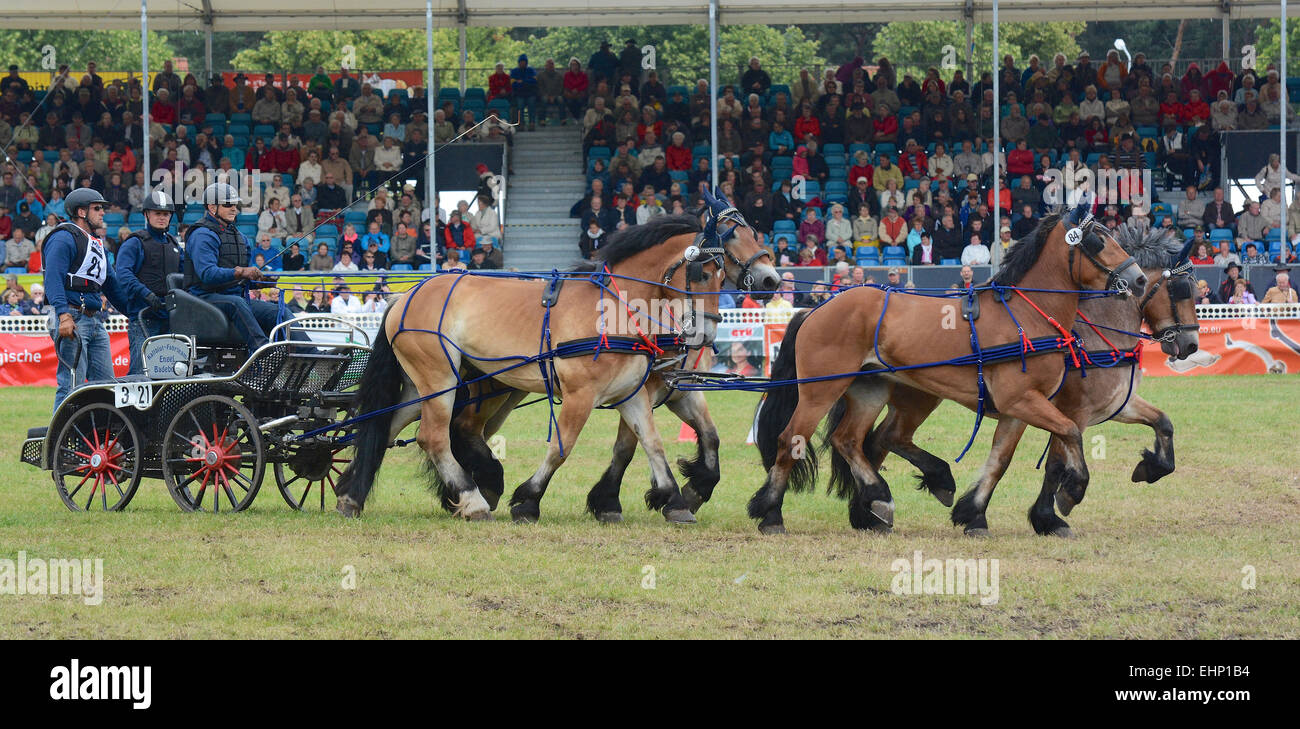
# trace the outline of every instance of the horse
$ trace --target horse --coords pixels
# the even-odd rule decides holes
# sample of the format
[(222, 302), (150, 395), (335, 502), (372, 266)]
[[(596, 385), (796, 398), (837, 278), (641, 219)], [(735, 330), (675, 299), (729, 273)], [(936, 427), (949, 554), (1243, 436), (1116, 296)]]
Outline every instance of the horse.
[[(552, 415), (553, 436), (537, 471), (513, 492), (511, 514), (516, 521), (536, 521), (540, 515), (539, 503), (555, 471), (570, 454), (594, 406), (614, 406), (631, 427), (651, 460), (653, 475), (647, 503), (675, 524), (695, 521), (674, 480), (652, 417), (650, 397), (642, 386), (649, 370), (645, 352), (662, 352), (655, 340), (642, 330), (641, 321), (655, 321), (652, 312), (633, 309), (629, 301), (660, 302), (655, 312), (690, 309), (686, 304), (717, 292), (727, 262), (747, 253), (748, 274), (772, 289), (780, 282), (773, 267), (755, 262), (763, 255), (752, 236), (734, 235), (722, 251), (695, 246), (700, 220), (689, 216), (663, 216), (612, 235), (595, 263), (544, 279), (462, 274), (429, 278), (393, 301), (387, 310), (352, 410), (364, 414), (355, 434), (355, 456), (339, 480), (337, 509), (346, 516), (360, 515), (386, 450), (403, 428), (420, 418), (418, 442), (430, 462), (443, 505), (467, 520), (488, 519), (502, 491), (481, 492), (475, 473), (485, 473), (503, 486), (500, 466), (481, 437), (458, 440), (459, 459), (450, 432), (458, 392), (464, 388), (466, 374), (481, 370), (507, 387), (563, 401), (558, 417)], [(638, 333), (625, 348), (612, 348), (599, 327)], [(716, 331), (716, 320), (702, 315), (691, 319), (709, 340)], [(567, 341), (580, 356), (557, 356)], [(716, 227), (721, 218), (711, 213), (709, 224)], [(469, 473), (460, 461), (473, 462)], [(561, 291), (557, 282), (570, 278)]]
[[(685, 365), (694, 367), (713, 342), (697, 337), (685, 352), (657, 361), (644, 385), (653, 403), (665, 405), (697, 433), (697, 451), (695, 459), (679, 458), (676, 466), (686, 482), (680, 490), (692, 515), (709, 499), (720, 478), (719, 437), (702, 392), (676, 390), (667, 383), (662, 372)], [(757, 234), (724, 197), (715, 198), (706, 191), (704, 198), (711, 221), (732, 222), (730, 230), (719, 230), (715, 224), (703, 226), (696, 242), (724, 253), (724, 281), (740, 291), (772, 291), (781, 280), (770, 264), (772, 253), (758, 242)], [(454, 449), (473, 458), (473, 451), (462, 444), (471, 441), (487, 441), (500, 429), (511, 412), (526, 396), (525, 392), (507, 389), (491, 378), (471, 386), (461, 395), (451, 431)], [(635, 453), (638, 438), (632, 424), (621, 418), (609, 465), (587, 495), (587, 511), (600, 522), (611, 523), (623, 520), (619, 494), (622, 478)], [(702, 297), (696, 316), (717, 317), (717, 296)], [(480, 459), (475, 465), (494, 483), (499, 469)], [(472, 401), (475, 407), (458, 406)]]
[[(1045, 216), (1031, 236), (1010, 247), (990, 285), (965, 292), (966, 326), (957, 326), (953, 299), (903, 293), (891, 287), (863, 286), (841, 291), (823, 305), (792, 318), (771, 371), (776, 386), (768, 389), (758, 411), (756, 439), (768, 474), (765, 482), (749, 501), (748, 513), (763, 534), (785, 533), (781, 506), (786, 488), (808, 489), (816, 482), (816, 451), (810, 440), (818, 424), (841, 396), (847, 395), (844, 416), (831, 438), (833, 448), (849, 463), (852, 481), (839, 484), (849, 499), (849, 520), (853, 528), (887, 532), (893, 528), (894, 504), (888, 485), (862, 451), (862, 441), (889, 399), (892, 384), (901, 383), (945, 399), (951, 399), (977, 412), (994, 411), (1054, 433), (1064, 457), (1046, 475), (1061, 489), (1076, 491), (1089, 480), (1079, 426), (1052, 403), (1050, 396), (1060, 382), (1065, 369), (1062, 356), (1027, 356), (1035, 333), (1068, 348), (1081, 289), (1104, 289), (1123, 295), (1146, 288), (1147, 278), (1135, 262), (1087, 211), (1086, 203), (1069, 213)], [(1020, 350), (1008, 358), (985, 361), (984, 351)], [(995, 439), (994, 448), (1014, 449), (1014, 445)], [(1018, 343), (989, 349), (989, 341)]]
[[(1124, 225), (1115, 230), (1115, 239), (1135, 258), (1149, 280), (1148, 288), (1136, 303), (1124, 299), (1094, 298), (1080, 301), (1080, 344), (1098, 361), (1085, 370), (1069, 367), (1052, 402), (1082, 429), (1110, 420), (1147, 425), (1155, 431), (1155, 450), (1144, 449), (1141, 460), (1133, 470), (1132, 481), (1153, 483), (1174, 470), (1173, 427), (1167, 415), (1135, 392), (1141, 381), (1140, 354), (1143, 340), (1134, 335), (1145, 320), (1165, 355), (1182, 360), (1198, 350), (1199, 338), (1193, 294), (1195, 283), (1187, 257), (1190, 245), (1180, 248), (1172, 230)], [(888, 451), (899, 455), (921, 471), (918, 489), (925, 489), (946, 507), (952, 507), (956, 486), (948, 463), (916, 445), (912, 436), (941, 402), (940, 398), (904, 385), (896, 385), (890, 395), (888, 413), (863, 441), (863, 454), (878, 471)], [(968, 536), (988, 536), (986, 507), (1011, 454), (1004, 448), (994, 451), (998, 458), (985, 465), (980, 479), (959, 500), (950, 517)], [(1068, 537), (1073, 534), (1068, 524), (1055, 513), (1053, 496), (1066, 516), (1075, 505), (1067, 492), (1052, 493), (1047, 479), (1028, 516), (1036, 534)], [(832, 482), (852, 483), (850, 464), (830, 447), (831, 436), (844, 414), (844, 399), (840, 399), (829, 416), (822, 450), (831, 450)], [(1022, 434), (1026, 423), (1014, 420), (999, 431), (1004, 442), (1014, 443)], [(1061, 451), (1048, 446), (1048, 469), (1058, 468)]]

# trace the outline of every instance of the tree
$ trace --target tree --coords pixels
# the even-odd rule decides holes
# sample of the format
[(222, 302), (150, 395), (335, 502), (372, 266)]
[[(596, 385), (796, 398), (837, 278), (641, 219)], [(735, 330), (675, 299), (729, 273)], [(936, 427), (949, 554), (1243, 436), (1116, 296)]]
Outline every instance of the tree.
[[(1262, 73), (1269, 63), (1276, 65), (1280, 62), (1280, 21), (1275, 19), (1261, 24), (1258, 29), (1256, 44), (1256, 67)], [(1288, 76), (1300, 75), (1300, 26), (1300, 22), (1288, 21)]]
[[(214, 71), (233, 68), (233, 57), (240, 51), (260, 46), (266, 31), (233, 31), (213, 33), (212, 51)], [(191, 69), (196, 69), (196, 77), (204, 65), (205, 45), (204, 33), (200, 31), (182, 31), (173, 33), (168, 36), (176, 50), (176, 55), (188, 57)]]
[[(953, 69), (964, 68), (967, 48), (964, 23), (957, 21), (891, 22), (876, 35), (873, 46), (874, 57), (886, 56), (903, 73), (913, 73), (919, 81), (929, 67), (943, 67), (950, 62)], [(1003, 23), (999, 25), (999, 51), (1001, 55), (1011, 54), (1021, 68), (1025, 65), (1030, 54), (1037, 54), (1046, 64), (1057, 51), (1065, 54), (1071, 61), (1080, 50), (1073, 37), (1085, 29), (1084, 22), (1058, 22), (1054, 23)], [(991, 24), (976, 24), (974, 28), (974, 76), (993, 68)]]
[[(696, 79), (708, 77), (708, 29), (704, 26), (627, 26), (600, 28), (554, 28), (539, 36), (531, 36), (527, 43), (535, 65), (540, 66), (546, 58), (554, 58), (558, 66), (566, 65), (569, 58), (578, 58), (584, 66), (603, 40), (609, 40), (616, 55), (627, 38), (636, 39), (638, 47), (650, 45), (655, 47), (656, 68), (663, 82), (673, 84), (692, 84)], [(791, 83), (797, 76), (800, 68), (824, 66), (817, 42), (809, 38), (797, 27), (780, 28), (758, 25), (730, 25), (719, 29), (719, 64), (720, 84), (737, 83), (742, 69), (751, 56), (758, 57), (776, 83)]]
[[(311, 72), (318, 65), (335, 72), (348, 60), (354, 60), (353, 67), (365, 70), (410, 70), (426, 68), (426, 37), (423, 29), (398, 30), (338, 31), (275, 31), (266, 33), (261, 44), (237, 53), (232, 62), (236, 68), (249, 71)], [(498, 62), (513, 67), (516, 57), (526, 49), (526, 43), (510, 38), (505, 28), (471, 27), (467, 29), (468, 68), (489, 69)], [(459, 44), (457, 28), (438, 28), (434, 30), (435, 69), (459, 69)], [(485, 82), (488, 71), (480, 73), (481, 82)]]
[[(139, 71), (141, 59), (140, 36), (139, 31), (113, 30), (91, 32), (48, 30), (0, 30), (0, 58), (5, 66), (16, 64), (23, 70), (41, 70), (45, 45), (53, 48), (53, 60), (55, 64), (68, 64), (74, 75), (84, 71), (88, 62), (94, 61), (100, 71)], [(149, 36), (149, 55), (151, 71), (161, 69), (163, 61), (170, 59), (176, 54), (166, 35), (150, 31)]]

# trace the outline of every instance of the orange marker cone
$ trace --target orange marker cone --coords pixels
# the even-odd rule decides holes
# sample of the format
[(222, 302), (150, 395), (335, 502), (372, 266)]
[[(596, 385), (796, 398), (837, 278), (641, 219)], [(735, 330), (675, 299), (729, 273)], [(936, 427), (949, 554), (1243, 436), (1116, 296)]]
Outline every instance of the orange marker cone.
[(697, 442), (697, 437), (695, 431), (684, 422), (681, 426), (677, 439), (678, 442)]

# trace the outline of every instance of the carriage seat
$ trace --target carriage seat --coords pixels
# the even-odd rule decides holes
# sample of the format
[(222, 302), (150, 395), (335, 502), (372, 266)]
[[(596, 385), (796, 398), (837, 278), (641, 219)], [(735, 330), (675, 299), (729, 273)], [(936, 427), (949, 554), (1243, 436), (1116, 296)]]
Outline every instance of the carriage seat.
[(244, 347), (244, 340), (230, 319), (218, 308), (186, 290), (183, 286), (184, 274), (174, 273), (167, 276), (167, 304), (171, 332), (193, 337), (198, 346), (217, 347)]

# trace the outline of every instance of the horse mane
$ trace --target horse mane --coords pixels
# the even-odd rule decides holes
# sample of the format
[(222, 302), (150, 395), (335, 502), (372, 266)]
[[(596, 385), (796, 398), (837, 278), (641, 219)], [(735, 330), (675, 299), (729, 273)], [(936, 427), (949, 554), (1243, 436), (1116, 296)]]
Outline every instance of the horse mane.
[(1010, 246), (1002, 257), (1001, 265), (992, 279), (993, 283), (1004, 286), (1018, 284), (1036, 263), (1051, 233), (1065, 212), (1057, 210), (1045, 215), (1031, 234)]
[(1139, 266), (1146, 269), (1168, 268), (1174, 258), (1182, 249), (1181, 236), (1176, 236), (1173, 228), (1160, 228), (1147, 225), (1133, 225), (1127, 222), (1111, 231), (1112, 236), (1127, 253), (1133, 256)]
[(644, 224), (629, 226), (610, 235), (609, 240), (596, 252), (596, 256), (601, 262), (611, 265), (616, 264), (636, 254), (659, 245), (676, 236), (686, 234), (697, 234), (703, 230), (698, 216), (687, 214), (678, 215), (661, 215), (650, 219)]

